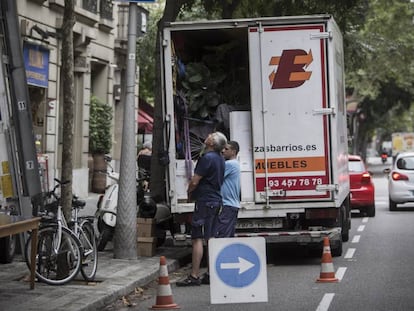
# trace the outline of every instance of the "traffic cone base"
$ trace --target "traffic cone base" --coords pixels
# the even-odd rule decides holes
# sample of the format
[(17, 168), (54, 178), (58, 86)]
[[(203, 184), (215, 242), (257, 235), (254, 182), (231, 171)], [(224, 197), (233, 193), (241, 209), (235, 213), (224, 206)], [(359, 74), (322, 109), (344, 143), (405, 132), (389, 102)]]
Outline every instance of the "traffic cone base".
[(153, 310), (162, 310), (181, 309), (173, 300), (172, 292), (169, 280), (168, 274), (168, 270), (166, 264), (166, 259), (163, 255), (160, 258), (160, 265), (158, 282), (157, 295), (155, 305), (149, 308)]
[(317, 282), (338, 282), (338, 278), (336, 278), (330, 248), (330, 244), (329, 239), (328, 237), (324, 237), (323, 245), (323, 252), (321, 262), (321, 269), (320, 276), (317, 280)]

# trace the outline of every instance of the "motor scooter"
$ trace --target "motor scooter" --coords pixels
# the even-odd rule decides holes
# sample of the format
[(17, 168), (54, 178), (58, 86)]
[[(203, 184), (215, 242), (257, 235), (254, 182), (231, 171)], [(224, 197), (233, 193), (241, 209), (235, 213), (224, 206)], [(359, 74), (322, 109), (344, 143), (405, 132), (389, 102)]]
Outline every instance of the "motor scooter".
[(115, 172), (111, 164), (112, 158), (106, 154), (104, 158), (107, 164), (107, 171), (101, 173), (107, 174), (107, 176), (114, 181), (111, 185), (107, 187), (104, 194), (99, 197), (97, 204), (97, 209), (95, 213), (95, 217), (94, 221), (95, 225), (95, 229), (97, 230), (96, 235), (98, 238), (97, 245), (98, 251), (103, 251), (108, 241), (112, 240), (113, 235), (115, 230), (117, 209), (119, 188), (119, 173)]
[[(112, 240), (114, 234), (116, 223), (117, 210), (119, 186), (119, 173), (116, 173), (111, 165), (112, 158), (109, 156), (105, 156), (105, 160), (108, 168), (106, 174), (115, 182), (108, 187), (103, 195), (99, 197), (97, 205), (97, 210), (95, 214), (95, 228), (98, 239), (98, 251), (104, 250), (108, 242)], [(155, 219), (156, 225), (157, 246), (162, 245), (166, 238), (166, 230), (168, 230), (169, 222), (171, 219), (171, 214), (169, 208), (165, 205), (156, 203), (152, 198), (149, 187), (150, 173), (140, 168), (136, 181), (137, 203), (137, 217), (147, 218), (151, 218)]]

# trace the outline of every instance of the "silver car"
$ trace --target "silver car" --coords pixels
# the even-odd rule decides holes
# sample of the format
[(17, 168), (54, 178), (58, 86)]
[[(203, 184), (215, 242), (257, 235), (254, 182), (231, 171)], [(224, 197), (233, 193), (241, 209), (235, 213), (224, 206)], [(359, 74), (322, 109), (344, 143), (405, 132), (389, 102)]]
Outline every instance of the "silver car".
[(384, 170), (384, 172), (389, 172), (388, 184), (389, 198), (389, 211), (395, 211), (397, 207), (397, 204), (401, 204), (409, 202), (414, 202), (414, 152), (406, 152), (398, 155), (397, 156), (391, 169), (392, 170)]

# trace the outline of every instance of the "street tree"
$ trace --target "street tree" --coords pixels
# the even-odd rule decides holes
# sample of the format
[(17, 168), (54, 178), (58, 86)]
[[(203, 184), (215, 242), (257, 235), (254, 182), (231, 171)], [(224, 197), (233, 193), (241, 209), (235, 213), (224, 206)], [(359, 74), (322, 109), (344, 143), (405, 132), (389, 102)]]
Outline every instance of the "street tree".
[(74, 88), (74, 64), (73, 41), (73, 28), (75, 24), (75, 14), (74, 12), (75, 0), (65, 0), (65, 5), (62, 28), (62, 53), (61, 57), (62, 61), (62, 71), (63, 99), (63, 125), (62, 168), (61, 180), (67, 182), (62, 187), (61, 192), (62, 208), (66, 219), (70, 219), (72, 204), (73, 157), (72, 151), (73, 149), (73, 129), (75, 89)]
[(359, 62), (354, 64), (353, 69), (348, 71), (347, 78), (348, 86), (354, 89), (354, 93), (360, 99), (359, 110), (363, 118), (359, 123), (359, 134), (356, 143), (358, 152), (364, 153), (366, 143), (377, 129), (381, 128), (383, 137), (390, 137), (392, 132), (409, 130), (410, 126), (403, 120), (408, 113), (412, 104), (414, 92), (412, 87), (414, 82), (414, 65), (412, 57), (412, 51), (414, 47), (414, 36), (412, 20), (413, 16), (413, 4), (408, 1), (399, 0), (393, 2), (391, 6), (388, 1), (383, 0), (369, 1), (370, 6), (364, 27), (354, 34), (355, 41), (359, 43)]

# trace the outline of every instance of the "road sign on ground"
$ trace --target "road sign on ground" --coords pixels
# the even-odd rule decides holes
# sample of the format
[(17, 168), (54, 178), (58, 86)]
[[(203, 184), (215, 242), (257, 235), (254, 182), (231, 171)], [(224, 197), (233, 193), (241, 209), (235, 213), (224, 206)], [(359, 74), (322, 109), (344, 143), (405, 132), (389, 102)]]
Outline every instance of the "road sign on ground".
[(211, 304), (220, 303), (268, 302), (268, 300), (265, 239), (261, 237), (248, 237), (246, 238), (230, 238), (210, 239), (209, 244), (210, 292)]

